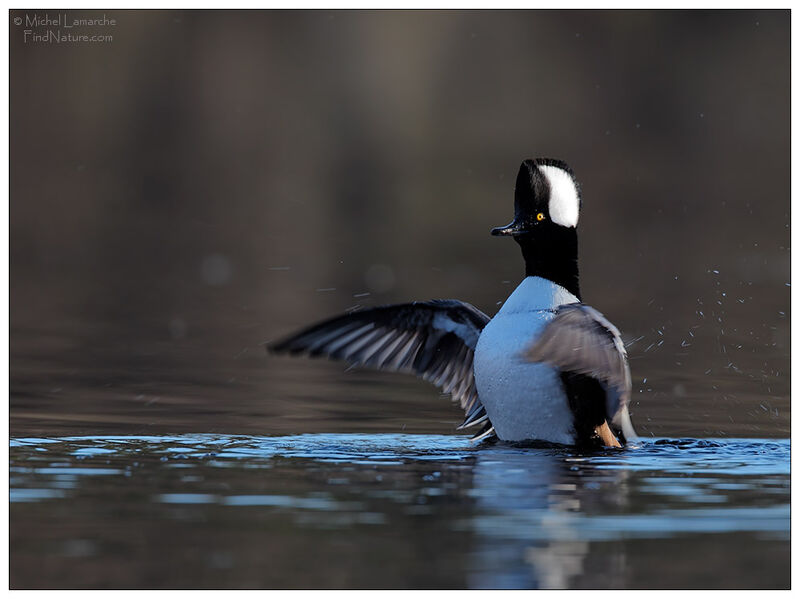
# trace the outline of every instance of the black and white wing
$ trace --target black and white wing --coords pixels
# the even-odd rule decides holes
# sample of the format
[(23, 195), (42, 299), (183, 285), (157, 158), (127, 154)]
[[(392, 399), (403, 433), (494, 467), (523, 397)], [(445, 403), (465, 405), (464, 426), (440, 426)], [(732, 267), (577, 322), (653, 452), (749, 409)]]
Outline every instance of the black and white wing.
[(474, 438), (488, 437), (494, 432), (478, 396), (473, 374), (473, 357), (478, 338), (490, 318), (470, 304), (456, 300), (430, 300), (432, 301), (382, 306), (346, 314), (313, 325), (285, 339), (268, 345), (269, 350), (278, 353), (307, 354), (313, 357), (324, 356), (345, 361), (351, 364), (383, 370), (415, 374), (437, 386), (459, 403), (467, 415), (460, 428), (484, 422), (484, 426)]
[(628, 413), (628, 405), (631, 394), (631, 378), (626, 351), (618, 329), (599, 312), (588, 305), (576, 303), (562, 305), (556, 310), (554, 319), (548, 323), (534, 344), (525, 351), (524, 357), (529, 361), (549, 363), (562, 371), (588, 376), (599, 381), (606, 390), (606, 417), (621, 428), (627, 441), (636, 438)]

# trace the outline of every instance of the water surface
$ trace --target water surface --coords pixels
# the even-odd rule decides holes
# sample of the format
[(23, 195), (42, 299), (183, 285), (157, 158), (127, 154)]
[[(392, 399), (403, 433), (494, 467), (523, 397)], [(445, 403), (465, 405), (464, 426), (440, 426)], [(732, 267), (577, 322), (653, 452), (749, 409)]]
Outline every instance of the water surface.
[(317, 434), (273, 437), (190, 434), (171, 436), (134, 436), (20, 437), (11, 441), (11, 584), (13, 588), (67, 587), (72, 588), (672, 588), (789, 588), (789, 442), (785, 440), (745, 440), (650, 439), (623, 450), (583, 454), (568, 449), (518, 447), (500, 443), (474, 446), (461, 435)]

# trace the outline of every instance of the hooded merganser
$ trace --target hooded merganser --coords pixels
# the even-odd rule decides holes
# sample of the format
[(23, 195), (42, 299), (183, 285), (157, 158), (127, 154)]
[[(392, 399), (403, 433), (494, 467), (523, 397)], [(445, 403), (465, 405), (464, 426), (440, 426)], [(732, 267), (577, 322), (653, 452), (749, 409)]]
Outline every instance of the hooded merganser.
[(492, 235), (511, 236), (521, 247), (527, 275), (492, 319), (476, 308), (460, 300), (434, 300), (376, 307), (338, 316), (311, 326), (267, 347), (274, 352), (338, 358), (355, 365), (415, 374), (450, 393), (467, 414), (459, 429), (483, 424), (472, 440), (495, 438), (507, 441), (531, 441), (584, 446), (618, 446), (636, 437), (628, 412), (631, 382), (626, 351), (618, 330), (600, 312), (581, 302), (577, 261), (577, 227), (581, 201), (579, 188), (571, 168), (562, 161), (543, 158), (523, 161), (515, 184), (515, 218), (509, 225), (492, 229)]

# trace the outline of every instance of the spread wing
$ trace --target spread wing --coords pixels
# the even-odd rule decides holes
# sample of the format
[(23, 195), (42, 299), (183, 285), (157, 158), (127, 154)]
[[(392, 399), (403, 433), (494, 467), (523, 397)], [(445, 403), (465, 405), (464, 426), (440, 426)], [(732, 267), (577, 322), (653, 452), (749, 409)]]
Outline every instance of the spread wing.
[(547, 325), (534, 344), (525, 351), (524, 357), (531, 362), (546, 362), (565, 372), (572, 372), (596, 378), (606, 388), (606, 414), (608, 419), (621, 427), (627, 440), (636, 439), (629, 417), (627, 408), (631, 394), (631, 378), (626, 351), (618, 329), (599, 312), (588, 305), (576, 303), (562, 305), (556, 310), (555, 317)]
[(345, 361), (351, 364), (389, 371), (412, 373), (432, 383), (447, 393), (465, 410), (466, 418), (460, 428), (486, 422), (475, 438), (482, 438), (493, 433), (484, 408), (479, 400), (473, 374), (473, 357), (478, 338), (490, 318), (472, 305), (456, 300), (433, 300), (429, 301), (376, 307), (339, 316), (311, 326), (285, 339), (268, 345), (269, 350), (278, 353), (307, 354), (313, 357), (324, 356)]

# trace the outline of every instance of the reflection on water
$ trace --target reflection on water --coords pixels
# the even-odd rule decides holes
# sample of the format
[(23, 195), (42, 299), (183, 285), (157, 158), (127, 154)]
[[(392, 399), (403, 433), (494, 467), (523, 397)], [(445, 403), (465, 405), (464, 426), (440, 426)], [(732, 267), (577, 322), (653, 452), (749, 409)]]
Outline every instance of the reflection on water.
[(789, 587), (789, 441), (780, 440), (649, 440), (627, 450), (585, 454), (562, 448), (523, 448), (503, 444), (472, 446), (464, 436), (323, 434), (276, 437), (210, 435), (17, 438), (11, 442), (11, 582), (13, 588), (59, 587), (410, 588), (468, 588)]

